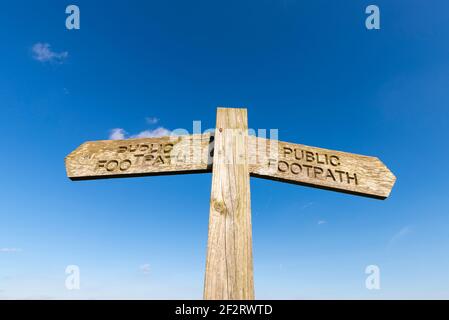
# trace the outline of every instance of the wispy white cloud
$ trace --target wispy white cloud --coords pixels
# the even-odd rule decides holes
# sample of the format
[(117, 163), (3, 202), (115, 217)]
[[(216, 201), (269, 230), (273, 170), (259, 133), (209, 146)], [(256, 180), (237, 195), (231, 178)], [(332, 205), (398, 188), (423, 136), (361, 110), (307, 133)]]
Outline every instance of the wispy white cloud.
[(139, 269), (142, 273), (146, 275), (150, 273), (151, 269), (150, 264), (144, 264), (140, 266)]
[(309, 202), (305, 204), (304, 203), (301, 207), (301, 211), (302, 210), (306, 209), (314, 205), (314, 202)]
[(124, 129), (120, 128), (115, 128), (111, 130), (110, 129), (109, 139), (112, 140), (122, 140), (126, 139), (126, 133)]
[(68, 52), (67, 51), (59, 52), (52, 51), (50, 44), (46, 43), (37, 43), (32, 46), (33, 58), (38, 61), (41, 62), (63, 63), (66, 60), (68, 56)]
[[(154, 129), (148, 129), (135, 134), (128, 134), (124, 129), (120, 128), (115, 128), (110, 130), (109, 139), (112, 140), (119, 140), (139, 138), (152, 138), (166, 136), (170, 136), (176, 133), (171, 131), (161, 126)], [(160, 121), (159, 118), (153, 117), (146, 117), (145, 120), (147, 124), (154, 125)]]
[(395, 234), (393, 236), (389, 241), (388, 245), (390, 246), (391, 245), (410, 234), (412, 231), (412, 227), (410, 226), (405, 226), (402, 228)]
[(165, 136), (170, 135), (171, 132), (167, 129), (162, 127), (159, 127), (153, 130), (146, 130), (139, 133), (135, 135), (133, 135), (129, 138), (148, 138)]
[(155, 117), (148, 117), (145, 119), (147, 123), (153, 125), (158, 123), (160, 119)]
[(0, 248), (0, 253), (15, 253), (22, 252), (23, 250), (19, 248)]
[(132, 138), (152, 138), (156, 137), (169, 136), (171, 133), (171, 131), (163, 127), (158, 127), (158, 128), (151, 130), (145, 130), (133, 135), (128, 135), (127, 133), (124, 129), (120, 128), (116, 128), (111, 130), (109, 135), (109, 139), (112, 140), (122, 140)]
[(320, 220), (316, 223), (319, 225), (325, 224), (328, 222), (325, 220)]

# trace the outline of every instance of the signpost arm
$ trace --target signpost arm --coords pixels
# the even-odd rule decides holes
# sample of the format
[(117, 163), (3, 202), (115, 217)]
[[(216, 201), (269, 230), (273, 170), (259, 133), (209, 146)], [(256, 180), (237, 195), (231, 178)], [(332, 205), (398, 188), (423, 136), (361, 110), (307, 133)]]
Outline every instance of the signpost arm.
[(253, 260), (252, 251), (252, 237), (249, 174), (247, 147), (248, 139), (248, 132), (247, 109), (240, 109), (218, 108), (215, 135), (214, 155), (210, 209), (208, 241), (204, 294), (204, 298), (210, 300), (250, 300), (254, 299)]

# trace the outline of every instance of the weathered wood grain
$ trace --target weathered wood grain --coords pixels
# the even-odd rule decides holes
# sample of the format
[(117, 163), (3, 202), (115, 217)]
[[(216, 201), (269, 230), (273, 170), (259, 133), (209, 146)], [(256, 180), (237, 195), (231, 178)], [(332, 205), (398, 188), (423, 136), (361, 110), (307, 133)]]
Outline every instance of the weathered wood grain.
[(250, 136), (248, 140), (249, 165), (251, 176), (299, 184), (380, 199), (384, 199), (388, 197), (395, 182), (396, 178), (393, 174), (378, 158), (296, 144), (271, 140)]
[[(378, 158), (278, 141), (248, 136), (248, 163), (251, 176), (304, 185), (381, 199), (388, 197), (395, 182), (395, 177), (391, 172)], [(120, 140), (110, 140), (86, 142), (65, 158), (67, 175), (71, 180), (80, 180), (153, 175), (204, 172), (212, 172), (211, 144), (211, 134), (198, 135)]]
[(87, 142), (68, 155), (65, 160), (67, 175), (71, 180), (79, 180), (203, 172), (213, 172), (211, 194), (204, 294), (204, 299), (245, 300), (254, 299), (251, 212), (249, 176), (252, 176), (381, 199), (385, 199), (389, 196), (396, 179), (393, 174), (378, 158), (284, 142), (248, 136), (247, 109), (232, 109), (218, 108), (213, 156), (210, 134), (134, 139), (115, 141), (110, 140)]
[(210, 210), (208, 244), (204, 292), (204, 299), (214, 299), (249, 300), (254, 298), (251, 213), (247, 145), (248, 136), (247, 131), (247, 109), (232, 109), (218, 108), (215, 136), (214, 156)]
[(201, 135), (175, 136), (121, 140), (110, 140), (87, 142), (83, 144), (67, 156), (65, 160), (67, 175), (71, 180), (79, 180), (124, 177), (164, 174), (172, 174), (202, 172), (209, 172), (211, 168), (211, 162), (209, 145), (210, 139), (210, 133)]

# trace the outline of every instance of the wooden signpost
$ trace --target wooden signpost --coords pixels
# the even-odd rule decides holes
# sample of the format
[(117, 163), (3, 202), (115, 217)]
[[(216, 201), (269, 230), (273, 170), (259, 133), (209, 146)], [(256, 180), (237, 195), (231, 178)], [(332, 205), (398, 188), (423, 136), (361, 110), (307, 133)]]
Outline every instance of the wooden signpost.
[(111, 140), (87, 142), (68, 155), (65, 160), (67, 175), (71, 180), (81, 180), (173, 174), (212, 172), (212, 187), (211, 191), (208, 240), (204, 292), (204, 299), (216, 299), (249, 300), (254, 299), (250, 186), (250, 176), (258, 177), (380, 199), (386, 199), (390, 193), (396, 178), (378, 158), (365, 156), (261, 138), (248, 135), (247, 109), (218, 108), (215, 135), (203, 134), (122, 140)]
[(183, 173), (206, 172), (210, 171), (208, 163), (210, 163), (209, 150), (211, 134), (154, 138), (147, 138), (124, 140), (109, 140), (86, 142), (66, 157), (66, 169), (68, 177), (72, 180), (83, 180), (107, 178), (169, 174), (179, 174)]

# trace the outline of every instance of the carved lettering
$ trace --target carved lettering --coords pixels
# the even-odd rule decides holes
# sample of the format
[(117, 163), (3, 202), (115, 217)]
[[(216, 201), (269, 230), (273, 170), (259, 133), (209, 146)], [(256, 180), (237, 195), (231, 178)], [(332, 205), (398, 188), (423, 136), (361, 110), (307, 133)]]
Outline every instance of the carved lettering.
[(130, 168), (132, 164), (131, 161), (126, 159), (126, 160), (121, 161), (119, 167), (121, 171), (125, 171)]
[(302, 170), (302, 169), (301, 165), (300, 165), (296, 163), (292, 163), (291, 168), (291, 172), (294, 174), (299, 174)]
[(164, 158), (160, 155), (159, 155), (154, 162), (154, 164), (164, 164)]
[[(336, 170), (329, 168), (295, 162), (280, 160), (277, 163), (278, 172), (283, 175), (299, 175), (301, 174), (311, 179), (328, 180), (332, 182), (338, 182), (346, 184), (351, 184), (358, 185), (359, 182), (357, 174), (341, 170)], [(308, 154), (305, 152), (304, 154), (307, 159), (308, 156), (310, 161), (312, 158), (321, 165), (325, 165), (326, 163), (330, 166), (340, 165), (338, 157), (334, 156), (327, 158), (322, 154), (320, 159), (317, 154)], [(275, 160), (269, 160), (267, 165), (271, 166), (277, 162)], [(289, 153), (288, 147), (286, 152)], [(297, 151), (292, 151), (292, 153)]]
[(335, 172), (339, 174), (340, 182), (343, 182), (343, 174), (345, 174), (345, 172), (340, 170), (335, 170)]
[(304, 158), (304, 150), (296, 149), (295, 150), (295, 158), (296, 160), (300, 160)]
[(337, 156), (332, 156), (334, 155), (330, 156), (330, 161), (331, 165), (335, 166), (339, 166), (340, 164), (339, 157)]
[(331, 169), (327, 169), (326, 179), (327, 178), (331, 178), (335, 183), (336, 181), (336, 179)]
[(310, 169), (314, 168), (310, 165), (303, 165), (303, 168), (304, 166), (307, 170), (307, 176), (310, 177)]
[(173, 149), (174, 145), (172, 144), (168, 144), (166, 145), (165, 145), (163, 149), (164, 151), (164, 153), (170, 153)]
[(287, 172), (289, 169), (289, 164), (287, 162), (283, 161), (279, 161), (278, 166), (278, 170), (281, 172)]
[(105, 165), (107, 162), (107, 160), (99, 160), (97, 164), (96, 170), (98, 170), (105, 167)]
[[(172, 154), (174, 147), (174, 143), (144, 143), (142, 144), (138, 144), (120, 145), (116, 150), (118, 156), (108, 160), (101, 159), (97, 161), (95, 171), (102, 171), (113, 172), (118, 171), (125, 172), (134, 166), (157, 166), (171, 164)], [(178, 152), (178, 158), (185, 160), (186, 155)]]
[(314, 167), (313, 170), (314, 168), (314, 178), (318, 178), (318, 176), (321, 176), (323, 174), (324, 170), (322, 168), (318, 167)]
[(346, 172), (347, 179), (347, 183), (350, 184), (351, 182), (349, 181), (354, 180), (355, 185), (358, 185), (357, 175), (354, 173), (352, 178), (348, 172)]
[(136, 159), (135, 163), (136, 165), (140, 165), (142, 164), (142, 160), (145, 155), (143, 154), (135, 154), (134, 156)]
[(281, 157), (287, 160), (294, 158), (294, 160), (303, 161), (308, 163), (312, 163), (318, 165), (331, 165), (337, 167), (341, 165), (339, 157), (335, 155), (325, 153), (315, 152), (310, 151), (299, 148), (294, 148), (283, 146), (281, 153)]
[(284, 147), (283, 150), (283, 156), (286, 157), (288, 156), (286, 155), (290, 155), (293, 151), (292, 149), (288, 147)]
[(111, 160), (107, 162), (106, 166), (106, 170), (110, 172), (116, 170), (119, 164), (120, 163), (116, 160)]
[(309, 162), (314, 162), (315, 160), (315, 158), (313, 152), (307, 151), (306, 152), (306, 161)]

